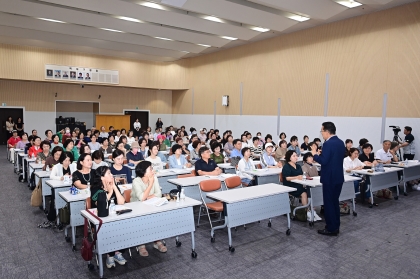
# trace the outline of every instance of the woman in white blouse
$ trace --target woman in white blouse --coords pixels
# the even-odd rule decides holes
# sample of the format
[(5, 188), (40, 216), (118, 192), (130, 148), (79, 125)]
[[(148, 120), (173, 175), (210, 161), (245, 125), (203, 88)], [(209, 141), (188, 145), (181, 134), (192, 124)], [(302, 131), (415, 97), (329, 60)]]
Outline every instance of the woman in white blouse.
[(131, 146), (131, 145), (135, 140), (134, 134), (132, 130), (129, 130), (127, 138), (127, 144)]
[[(350, 148), (349, 152), (349, 156), (345, 157), (343, 163), (343, 169), (345, 174), (356, 176), (358, 176), (353, 173), (353, 170), (360, 170), (364, 168), (365, 164), (359, 160), (359, 152), (357, 148)], [(359, 181), (354, 181), (355, 193), (359, 192)], [(371, 201), (370, 192), (366, 192), (366, 198), (369, 198), (370, 203)]]
[(75, 163), (72, 163), (73, 159), (73, 155), (69, 152), (63, 152), (60, 157), (59, 162), (59, 164), (54, 165), (51, 172), (50, 177), (50, 179), (55, 180), (59, 180), (63, 181), (64, 179), (64, 173), (66, 170), (66, 176), (71, 177), (71, 174), (77, 170), (77, 167)]
[(141, 126), (141, 122), (140, 124), (138, 117), (134, 123), (133, 123), (134, 135), (140, 137), (141, 133), (140, 132)]
[(159, 144), (155, 142), (154, 142), (150, 148), (149, 151), (150, 156), (145, 159), (147, 161), (151, 162), (152, 164), (152, 169), (156, 171), (162, 170), (163, 168), (163, 166), (162, 161), (158, 155), (159, 149), (158, 150)]
[(252, 181), (253, 177), (253, 176), (245, 172), (247, 171), (251, 171), (255, 169), (255, 167), (251, 158), (250, 159), (251, 153), (250, 147), (246, 147), (241, 150), (243, 157), (240, 161), (239, 160), (237, 171), (238, 169), (238, 174), (241, 178), (242, 184), (243, 182), (246, 186), (250, 186), (250, 182)]

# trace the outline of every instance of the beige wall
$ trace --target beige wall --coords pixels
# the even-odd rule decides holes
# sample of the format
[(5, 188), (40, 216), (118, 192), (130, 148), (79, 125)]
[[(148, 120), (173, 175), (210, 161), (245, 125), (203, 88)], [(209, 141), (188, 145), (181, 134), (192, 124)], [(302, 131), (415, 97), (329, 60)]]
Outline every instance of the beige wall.
[(45, 80), (44, 70), (45, 64), (66, 65), (96, 68), (119, 71), (120, 84), (117, 86), (143, 88), (168, 89), (185, 89), (186, 73), (186, 69), (182, 66), (184, 62), (180, 61), (172, 63), (154, 62), (132, 60), (102, 56), (95, 56), (90, 54), (76, 53), (35, 47), (0, 44), (0, 79), (13, 79), (20, 80), (41, 81)]
[(77, 102), (61, 101), (57, 101), (56, 104), (56, 111), (59, 112), (90, 112), (94, 113), (93, 108), (94, 103), (90, 102)]
[[(325, 75), (330, 74), (328, 114), (332, 116), (380, 117), (382, 113), (382, 99), (384, 93), (388, 93), (388, 117), (420, 117), (420, 19), (420, 1), (404, 6), (313, 28), (263, 41), (189, 59), (189, 88), (194, 88), (194, 114), (213, 114), (213, 100), (218, 102), (217, 114), (239, 115), (240, 83), (243, 82), (243, 115), (277, 115), (277, 98), (282, 100), (281, 114), (293, 116), (299, 115), (316, 116), (323, 115), (324, 109)], [(174, 92), (174, 113), (191, 113), (191, 92)], [(230, 104), (227, 108), (221, 106), (222, 95), (230, 95)], [(189, 106), (184, 106), (184, 100), (189, 102)]]
[[(0, 80), (0, 100), (10, 106), (25, 106), (26, 111), (44, 111), (55, 112), (55, 100), (84, 101), (100, 102), (100, 113), (118, 113), (122, 114), (123, 109), (134, 109), (137, 107), (141, 110), (149, 110), (153, 114), (159, 113), (166, 114), (171, 114), (172, 110), (172, 92), (169, 90), (159, 90), (101, 86), (93, 86), (87, 85), (83, 88), (75, 84), (71, 84), (44, 82), (36, 82), (5, 80)], [(97, 99), (100, 94), (102, 99)], [(54, 96), (57, 92), (57, 97)]]

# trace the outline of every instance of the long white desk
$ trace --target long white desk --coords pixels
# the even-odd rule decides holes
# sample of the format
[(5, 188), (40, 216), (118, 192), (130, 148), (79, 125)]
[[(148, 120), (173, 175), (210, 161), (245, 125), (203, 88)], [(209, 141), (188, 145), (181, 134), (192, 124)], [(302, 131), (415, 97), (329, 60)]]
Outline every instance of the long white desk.
[(25, 151), (22, 149), (14, 149), (14, 159), (13, 157), (14, 164), (14, 168), (16, 173), (18, 174), (19, 172), (19, 159), (18, 155), (19, 153), (23, 153)]
[[(95, 252), (97, 256), (99, 264), (99, 276), (103, 278), (103, 266), (102, 255), (111, 252), (171, 237), (176, 237), (176, 245), (180, 247), (181, 243), (178, 239), (179, 235), (191, 233), (192, 245), (192, 250), (191, 257), (196, 258), (194, 234), (195, 228), (193, 211), (193, 207), (201, 204), (201, 202), (187, 197), (185, 201), (177, 203), (172, 201), (162, 206), (158, 207), (141, 202), (126, 203), (124, 206), (133, 210), (132, 211), (121, 215), (111, 214), (107, 217), (101, 218), (103, 222), (102, 226), (97, 236), (96, 247)], [(85, 210), (80, 213), (98, 228), (100, 222)]]
[(28, 184), (29, 187), (30, 179), (30, 175), (31, 175), (29, 171), (29, 164), (36, 161), (37, 160), (33, 158), (29, 158), (28, 156), (24, 157), (23, 158), (23, 170), (24, 178), (26, 174), (26, 176)]
[(237, 175), (231, 174), (222, 174), (218, 176), (198, 176), (176, 179), (169, 179), (168, 182), (177, 186), (184, 189), (184, 192), (186, 196), (201, 201), (201, 197), (199, 187), (200, 182), (205, 180), (214, 179), (221, 180), (219, 181), (224, 182), (225, 179), (229, 177), (235, 176)]
[[(22, 181), (20, 182), (24, 182), (26, 173), (25, 172), (25, 163), (24, 158), (26, 158), (28, 157), (25, 153), (21, 152), (22, 153), (17, 153), (17, 166), (14, 167), (18, 170), (18, 174), (22, 176)], [(19, 173), (20, 169), (19, 162), (22, 166), (22, 171), (23, 172)]]
[(224, 225), (214, 227), (211, 231), (211, 242), (215, 242), (214, 231), (220, 229), (228, 227), (229, 249), (230, 253), (235, 251), (235, 249), (232, 245), (231, 228), (253, 222), (260, 221), (264, 219), (269, 219), (268, 227), (271, 227), (271, 218), (285, 214), (287, 215), (288, 228), (285, 234), (290, 235), (290, 205), (288, 195), (288, 193), (296, 190), (297, 189), (271, 183), (268, 184), (217, 192), (207, 193), (207, 196), (217, 201), (222, 201), (224, 207), (223, 212), (225, 217), (225, 221)]
[[(158, 179), (159, 184), (162, 190), (162, 193), (168, 193), (173, 189), (173, 185), (169, 183), (168, 182), (169, 179), (176, 179), (178, 175), (188, 174), (192, 172), (194, 170), (194, 166), (190, 168), (183, 168), (185, 169), (178, 168), (166, 169), (160, 170), (155, 172)], [(135, 170), (135, 166), (131, 166), (125, 165), (132, 170), (132, 177), (136, 178)]]
[(41, 179), (42, 194), (43, 204), (43, 209), (45, 212), (46, 208), (45, 197), (51, 195), (51, 188), (47, 186), (46, 185), (46, 181), (50, 179), (50, 176), (51, 172), (49, 171), (44, 171), (40, 170), (42, 171), (36, 171), (34, 172), (35, 176), (35, 184), (36, 186)]
[(399, 185), (398, 171), (402, 171), (400, 168), (392, 167), (384, 167), (385, 172), (377, 172), (375, 171), (371, 173), (367, 171), (373, 169), (354, 170), (351, 172), (362, 175), (369, 176), (370, 182), (369, 186), (371, 197), (372, 202), (371, 207), (373, 206), (374, 200), (372, 192), (387, 188), (394, 187), (396, 186), (397, 192), (397, 196), (393, 198), (397, 200), (399, 196), (399, 189), (398, 185)]
[(387, 164), (385, 166), (393, 167), (402, 169), (403, 175), (402, 180), (404, 184), (404, 194), (406, 197), (407, 193), (406, 186), (407, 182), (420, 178), (420, 164), (419, 162), (412, 161), (405, 165), (402, 161), (401, 163)]
[(57, 226), (60, 223), (59, 218), (58, 212), (60, 208), (63, 208), (66, 204), (66, 203), (60, 195), (59, 197), (59, 192), (68, 191), (70, 190), (71, 184), (69, 183), (64, 183), (64, 181), (56, 180), (48, 180), (44, 183), (46, 183), (46, 185), (50, 186), (52, 192), (54, 192), (55, 202), (55, 206), (57, 218)]
[(249, 174), (255, 176), (256, 184), (259, 185), (272, 183), (279, 184), (280, 180), (279, 176), (282, 171), (282, 168), (266, 168), (264, 169), (256, 169), (251, 171), (247, 171), (245, 172)]
[(83, 192), (75, 195), (71, 194), (70, 191), (60, 191), (59, 196), (69, 205), (70, 215), (70, 224), (65, 228), (64, 233), (65, 239), (68, 243), (70, 241), (70, 237), (68, 235), (68, 229), (70, 226), (72, 235), (71, 237), (72, 245), (72, 250), (75, 251), (77, 246), (75, 245), (76, 239), (76, 227), (84, 225), (84, 219), (80, 212), (85, 209), (85, 203), (87, 198), (90, 197), (90, 193)]
[[(295, 216), (295, 210), (308, 207), (310, 204), (311, 212), (311, 217), (310, 226), (314, 226), (314, 207), (324, 205), (323, 199), (323, 195), (322, 184), (320, 181), (320, 176), (315, 176), (317, 177), (313, 177), (312, 176), (313, 180), (292, 180), (292, 182), (304, 185), (304, 186), (309, 187), (310, 194), (308, 198), (308, 205), (304, 205), (299, 207), (296, 207), (293, 213)], [(353, 211), (353, 215), (357, 216), (355, 209), (355, 195), (356, 195), (353, 182), (357, 181), (362, 179), (359, 177), (344, 175), (344, 181), (339, 199), (339, 201), (352, 200)]]
[[(232, 174), (236, 174), (236, 170), (234, 166), (231, 165), (231, 163), (220, 163), (216, 165), (223, 170), (223, 173)], [(253, 165), (255, 166), (261, 163), (260, 162), (259, 160), (258, 160), (253, 160)]]

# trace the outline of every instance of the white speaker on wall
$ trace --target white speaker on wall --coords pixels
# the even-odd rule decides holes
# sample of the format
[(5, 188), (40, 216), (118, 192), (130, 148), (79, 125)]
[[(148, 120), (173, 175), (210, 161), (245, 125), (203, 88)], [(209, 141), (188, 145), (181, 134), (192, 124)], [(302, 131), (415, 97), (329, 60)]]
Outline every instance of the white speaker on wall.
[(222, 95), (222, 106), (229, 106), (229, 97), (228, 95), (224, 95), (223, 97)]

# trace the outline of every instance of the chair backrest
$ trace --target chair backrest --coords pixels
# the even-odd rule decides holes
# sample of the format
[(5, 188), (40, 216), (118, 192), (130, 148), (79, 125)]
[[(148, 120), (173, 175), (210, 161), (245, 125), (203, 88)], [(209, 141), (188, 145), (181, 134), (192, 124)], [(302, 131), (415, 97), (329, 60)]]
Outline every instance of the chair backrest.
[(87, 209), (91, 209), (92, 208), (91, 205), (91, 199), (89, 196), (86, 200), (85, 204), (85, 208)]
[(225, 184), (228, 190), (231, 189), (237, 188), (238, 187), (242, 187), (242, 185), (241, 178), (238, 176), (233, 176), (225, 179)]
[(131, 191), (133, 190), (129, 189), (127, 190), (125, 190), (123, 194), (124, 198), (126, 203), (129, 203), (131, 199)]
[(282, 184), (284, 179), (282, 173), (280, 173), (280, 181)]
[(165, 169), (169, 169), (169, 163), (166, 163), (165, 168)]
[(124, 159), (123, 162), (123, 164), (127, 164), (127, 159)]
[(177, 176), (178, 180), (180, 178), (195, 177), (195, 174), (189, 173), (191, 174), (187, 174), (179, 175)]
[(214, 199), (209, 198), (208, 199), (206, 194), (209, 193), (213, 192), (222, 191), (222, 185), (220, 180), (214, 179), (208, 179), (210, 180), (205, 180), (200, 182), (199, 186), (200, 190), (200, 194), (202, 199), (204, 203), (214, 202)]

